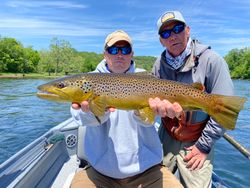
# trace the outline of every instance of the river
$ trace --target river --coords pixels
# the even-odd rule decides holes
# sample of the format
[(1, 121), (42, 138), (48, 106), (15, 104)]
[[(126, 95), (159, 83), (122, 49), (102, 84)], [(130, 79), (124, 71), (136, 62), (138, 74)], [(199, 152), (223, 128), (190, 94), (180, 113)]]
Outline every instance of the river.
[[(70, 117), (69, 108), (70, 108), (69, 104), (58, 103), (42, 100), (36, 97), (37, 86), (48, 81), (49, 80), (37, 79), (0, 79), (0, 103), (1, 107), (0, 114), (0, 133), (1, 137), (0, 142), (0, 164), (21, 149), (54, 126)], [(249, 174), (250, 170), (250, 161), (243, 156), (226, 141), (222, 138), (216, 143), (214, 164), (215, 171), (225, 182), (228, 186), (235, 188), (248, 188), (250, 185), (250, 178)], [(237, 128), (233, 131), (229, 131), (227, 132), (246, 147), (250, 149), (250, 143), (249, 139), (250, 133), (250, 80), (234, 80), (235, 90), (236, 95), (248, 97), (248, 100), (240, 114), (237, 123)]]

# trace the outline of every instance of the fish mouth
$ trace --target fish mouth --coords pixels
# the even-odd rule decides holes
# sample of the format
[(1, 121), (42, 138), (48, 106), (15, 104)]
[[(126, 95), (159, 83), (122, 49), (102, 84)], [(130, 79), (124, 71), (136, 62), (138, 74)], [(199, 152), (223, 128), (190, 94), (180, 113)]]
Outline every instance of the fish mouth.
[(36, 95), (40, 98), (43, 99), (55, 101), (62, 102), (66, 101), (66, 99), (68, 96), (68, 95), (60, 90), (54, 89), (52, 91), (48, 91), (48, 90), (42, 87), (38, 87), (38, 91)]
[(49, 92), (45, 91), (38, 91), (37, 94), (37, 96), (40, 96), (38, 97), (43, 96), (48, 96), (55, 97), (59, 97), (59, 95)]
[(48, 100), (52, 101), (56, 101), (60, 102), (63, 101), (61, 102), (65, 101), (58, 95), (53, 93), (41, 91), (38, 91), (36, 95), (38, 96), (36, 97), (40, 97), (39, 98)]

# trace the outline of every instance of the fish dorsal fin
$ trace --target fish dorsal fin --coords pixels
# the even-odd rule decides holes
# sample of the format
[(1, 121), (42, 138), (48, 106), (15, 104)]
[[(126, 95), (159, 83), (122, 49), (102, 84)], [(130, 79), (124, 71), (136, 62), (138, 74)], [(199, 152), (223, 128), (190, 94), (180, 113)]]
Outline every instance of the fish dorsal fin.
[(105, 101), (106, 101), (104, 96), (97, 96), (95, 97), (90, 101), (89, 106), (91, 111), (95, 116), (99, 117), (104, 115), (106, 107), (106, 103)]
[(194, 83), (192, 83), (191, 86), (199, 90), (204, 91), (205, 91), (205, 86), (203, 84), (196, 82)]
[(139, 114), (140, 117), (142, 121), (148, 124), (153, 124), (154, 122), (155, 115), (151, 108), (150, 107), (146, 107), (138, 110)]

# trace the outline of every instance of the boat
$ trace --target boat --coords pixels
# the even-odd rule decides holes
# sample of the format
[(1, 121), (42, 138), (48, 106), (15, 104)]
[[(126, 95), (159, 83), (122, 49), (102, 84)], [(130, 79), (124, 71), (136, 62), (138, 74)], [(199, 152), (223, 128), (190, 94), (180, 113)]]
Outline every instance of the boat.
[[(65, 121), (54, 127), (25, 147), (0, 165), (0, 188), (35, 188), (66, 188), (70, 187), (71, 182), (76, 172), (87, 164), (86, 158), (84, 152), (84, 141), (85, 130), (83, 126), (78, 126), (71, 117)], [(212, 188), (226, 188), (228, 187), (213, 171), (212, 182)]]

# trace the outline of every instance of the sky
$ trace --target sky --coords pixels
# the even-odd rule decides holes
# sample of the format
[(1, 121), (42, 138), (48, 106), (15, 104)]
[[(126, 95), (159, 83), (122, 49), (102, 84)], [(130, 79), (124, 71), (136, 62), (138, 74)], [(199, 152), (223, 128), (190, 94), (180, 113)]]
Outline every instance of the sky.
[(125, 31), (132, 37), (134, 44), (134, 52), (136, 56), (157, 56), (164, 50), (159, 41), (159, 37), (157, 33), (157, 20), (165, 11), (172, 10), (177, 10), (181, 12), (191, 29), (191, 37), (197, 39), (201, 42), (210, 46), (218, 53), (224, 57), (231, 49), (238, 48), (250, 47), (250, 0), (226, 0), (222, 1), (214, 0), (164, 0), (124, 0), (120, 1), (116, 0), (109, 0), (107, 1), (99, 0), (6, 0), (1, 0), (0, 13), (0, 36), (14, 38), (23, 44), (24, 48), (32, 46), (34, 50), (48, 50), (53, 37), (67, 41), (78, 51), (82, 51), (102, 53), (105, 38), (110, 33), (116, 30), (121, 29)]

